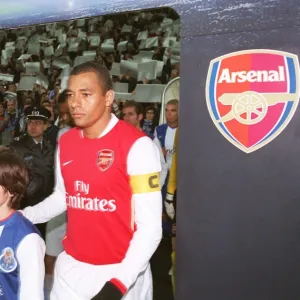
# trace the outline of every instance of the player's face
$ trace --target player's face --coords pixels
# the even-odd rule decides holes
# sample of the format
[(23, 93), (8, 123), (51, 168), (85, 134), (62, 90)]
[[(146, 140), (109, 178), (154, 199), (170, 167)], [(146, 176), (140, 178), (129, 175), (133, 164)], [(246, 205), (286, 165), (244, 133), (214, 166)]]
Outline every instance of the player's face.
[(72, 116), (76, 126), (80, 127), (84, 129), (89, 128), (100, 123), (106, 113), (110, 114), (110, 106), (112, 103), (114, 98), (114, 94), (112, 90), (108, 91), (104, 94), (100, 85), (98, 76), (93, 72), (88, 72), (77, 75), (70, 76), (68, 87), (68, 105)]
[(171, 104), (167, 104), (166, 107), (165, 111), (166, 115), (166, 120), (168, 124), (176, 123), (178, 120), (178, 106), (176, 105)]
[(136, 110), (135, 112), (135, 107), (127, 107), (122, 110), (123, 118), (124, 121), (134, 126), (134, 127), (138, 127), (140, 122), (142, 118), (142, 115), (137, 115)]
[(32, 137), (33, 138), (37, 139), (43, 136), (44, 132), (46, 129), (46, 124), (41, 120), (28, 120), (27, 125), (27, 129), (28, 135)]

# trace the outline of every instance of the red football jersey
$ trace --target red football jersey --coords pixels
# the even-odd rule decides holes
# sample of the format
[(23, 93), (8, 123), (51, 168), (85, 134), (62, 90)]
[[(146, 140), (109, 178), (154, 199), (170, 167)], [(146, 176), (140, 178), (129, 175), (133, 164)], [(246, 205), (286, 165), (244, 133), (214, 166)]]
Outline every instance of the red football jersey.
[(134, 232), (134, 220), (132, 200), (132, 190), (130, 184), (130, 178), (127, 172), (127, 156), (133, 144), (145, 134), (123, 121), (118, 121), (116, 125), (103, 137), (96, 139), (89, 139), (84, 137), (79, 129), (75, 128), (64, 134), (60, 140), (60, 165), (66, 191), (67, 217), (68, 218), (67, 233), (63, 241), (66, 252), (77, 260), (87, 263), (96, 265), (120, 263), (124, 259)]

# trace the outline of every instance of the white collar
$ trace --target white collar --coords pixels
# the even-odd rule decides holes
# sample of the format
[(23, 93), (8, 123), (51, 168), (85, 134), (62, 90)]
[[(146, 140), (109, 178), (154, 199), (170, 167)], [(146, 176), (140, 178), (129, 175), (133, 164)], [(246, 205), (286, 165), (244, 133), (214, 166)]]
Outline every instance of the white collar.
[(39, 144), (39, 143), (43, 144), (43, 140), (39, 141), (41, 142), (36, 141), (33, 137), (33, 142), (34, 140), (35, 144)]
[[(112, 130), (119, 120), (114, 114), (111, 114), (111, 118), (110, 118), (109, 122), (103, 132), (102, 132), (98, 138), (100, 138), (104, 136), (109, 132)], [(81, 138), (83, 138), (84, 137), (83, 130), (80, 131)]]

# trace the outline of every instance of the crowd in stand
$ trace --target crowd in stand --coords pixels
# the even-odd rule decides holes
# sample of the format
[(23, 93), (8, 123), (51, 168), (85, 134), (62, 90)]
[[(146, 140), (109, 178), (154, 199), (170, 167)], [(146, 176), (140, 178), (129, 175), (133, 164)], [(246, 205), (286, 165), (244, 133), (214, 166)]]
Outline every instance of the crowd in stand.
[[(142, 103), (146, 108), (144, 126), (154, 128), (150, 116), (153, 111), (156, 115), (157, 123), (160, 106), (158, 99), (161, 95), (163, 88), (171, 79), (179, 76), (179, 37), (180, 27), (178, 15), (171, 9), (164, 8), (149, 12), (136, 12), (56, 23), (24, 28), (13, 29), (0, 32), (1, 61), (0, 72), (0, 129), (2, 145), (9, 145), (14, 138), (24, 134), (26, 129), (23, 111), (29, 105), (46, 107), (51, 113), (50, 123), (58, 125), (58, 116), (57, 103), (59, 95), (67, 86), (68, 77), (73, 67), (87, 61), (96, 61), (106, 66), (109, 70), (115, 84), (116, 102), (120, 107), (124, 101), (132, 99)], [(150, 85), (151, 83), (157, 95), (149, 94), (150, 89), (141, 89), (140, 85)]]

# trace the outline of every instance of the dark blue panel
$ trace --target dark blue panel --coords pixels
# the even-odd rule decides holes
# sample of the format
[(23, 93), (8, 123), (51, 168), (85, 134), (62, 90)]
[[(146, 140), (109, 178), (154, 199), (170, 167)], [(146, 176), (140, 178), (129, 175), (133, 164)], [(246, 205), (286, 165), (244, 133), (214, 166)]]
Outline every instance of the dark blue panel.
[(290, 300), (298, 299), (300, 294), (299, 280), (300, 276), (300, 159), (300, 112), (299, 107), (293, 119), (282, 133), (266, 146), (250, 154), (246, 154), (229, 143), (217, 130), (208, 113), (205, 96), (206, 77), (210, 61), (218, 56), (239, 50), (258, 48), (281, 50), (300, 55), (300, 28), (286, 28), (285, 29), (204, 36), (183, 39), (181, 68), (180, 115), (178, 194), (178, 207), (177, 284), (177, 300), (195, 299), (216, 300), (251, 300), (255, 299)]

